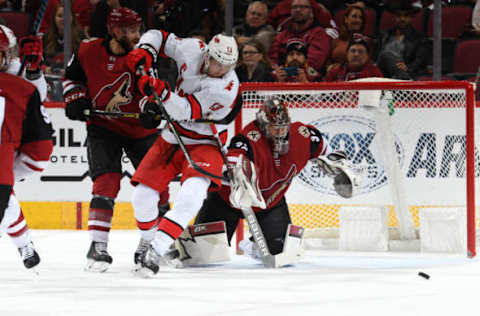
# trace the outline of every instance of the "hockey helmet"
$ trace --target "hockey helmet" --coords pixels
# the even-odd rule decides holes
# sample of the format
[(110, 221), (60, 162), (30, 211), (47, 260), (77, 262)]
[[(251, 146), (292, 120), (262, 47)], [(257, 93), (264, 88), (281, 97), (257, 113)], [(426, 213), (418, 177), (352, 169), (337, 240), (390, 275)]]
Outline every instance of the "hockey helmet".
[(289, 149), (289, 141), (288, 137), (290, 124), (291, 122), (287, 107), (279, 98), (272, 97), (266, 99), (256, 115), (256, 119), (262, 131), (270, 142), (271, 142), (273, 151), (278, 154), (283, 155), (287, 153)]
[(207, 57), (205, 62), (207, 70), (209, 65), (209, 57), (211, 57), (220, 64), (228, 67), (227, 69), (229, 70), (234, 68), (237, 62), (239, 54), (237, 44), (235, 40), (232, 36), (228, 36), (221, 34), (216, 34), (210, 41), (208, 45), (208, 52)]
[(142, 23), (142, 19), (139, 14), (135, 12), (135, 11), (125, 7), (121, 7), (119, 8), (113, 9), (110, 13), (107, 18), (107, 25), (110, 35), (114, 27), (127, 27), (140, 24)]
[(0, 25), (0, 51), (4, 53), (4, 57), (2, 63), (0, 67), (1, 70), (5, 70), (8, 66), (13, 58), (15, 58), (16, 54), (16, 47), (17, 43), (16, 38), (12, 30), (4, 25)]

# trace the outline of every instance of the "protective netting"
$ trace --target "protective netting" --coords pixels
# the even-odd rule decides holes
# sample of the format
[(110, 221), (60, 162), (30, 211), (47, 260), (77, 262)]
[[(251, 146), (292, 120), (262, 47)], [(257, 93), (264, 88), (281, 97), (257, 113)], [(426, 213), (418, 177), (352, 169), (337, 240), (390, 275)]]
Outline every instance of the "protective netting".
[[(367, 168), (367, 176), (361, 187), (359, 195), (349, 200), (339, 197), (333, 190), (333, 180), (325, 176), (315, 164), (310, 164), (297, 176), (287, 194), (287, 198), (293, 222), (304, 227), (307, 231), (328, 232), (335, 231), (339, 224), (338, 209), (346, 205), (381, 205), (389, 207), (389, 226), (397, 227), (398, 220), (388, 183), (385, 165), (390, 166), (393, 158), (385, 154), (385, 144), (378, 140), (378, 128), (389, 130), (395, 141), (393, 152), (400, 167), (404, 191), (401, 196), (406, 202), (414, 224), (418, 229), (419, 223), (419, 212), (420, 208), (467, 206), (467, 190), (472, 189), (478, 174), (478, 152), (471, 147), (467, 152), (467, 135), (474, 136), (478, 128), (469, 125), (474, 119), (474, 104), (473, 89), (468, 83), (454, 82), (433, 83), (397, 82), (323, 83), (302, 85), (282, 84), (242, 84), (243, 110), (236, 126), (237, 130), (255, 118), (255, 114), (264, 99), (271, 96), (279, 97), (287, 104), (292, 120), (310, 124), (319, 129), (334, 149), (340, 149), (346, 151), (348, 159)], [(467, 187), (468, 177), (473, 180)], [(467, 172), (467, 160), (471, 164)], [(379, 117), (386, 120), (378, 121)]]

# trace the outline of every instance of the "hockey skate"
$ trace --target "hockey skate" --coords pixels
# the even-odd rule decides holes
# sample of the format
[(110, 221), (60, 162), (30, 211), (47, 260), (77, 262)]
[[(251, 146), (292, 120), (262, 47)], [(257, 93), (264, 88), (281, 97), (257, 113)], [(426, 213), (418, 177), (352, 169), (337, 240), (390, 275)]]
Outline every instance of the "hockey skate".
[(134, 267), (133, 272), (137, 272), (140, 270), (142, 266), (141, 262), (144, 261), (144, 258), (147, 252), (151, 242), (145, 239), (141, 238), (134, 254), (134, 262), (135, 266)]
[(139, 274), (146, 278), (154, 277), (153, 276), (158, 273), (160, 265), (162, 261), (167, 265), (174, 268), (179, 268), (183, 267), (183, 265), (179, 258), (180, 256), (179, 251), (174, 248), (169, 250), (162, 256), (156, 252), (153, 246), (149, 245), (148, 249), (145, 256), (141, 257), (141, 267), (138, 271)]
[(40, 258), (34, 247), (32, 242), (29, 242), (27, 245), (21, 248), (17, 248), (22, 258), (24, 265), (27, 269), (31, 269), (38, 265), (40, 262)]
[(113, 259), (112, 258), (107, 251), (107, 242), (98, 242), (92, 241), (90, 248), (87, 254), (87, 265), (85, 269), (86, 271), (97, 272), (105, 272), (109, 267), (112, 263)]

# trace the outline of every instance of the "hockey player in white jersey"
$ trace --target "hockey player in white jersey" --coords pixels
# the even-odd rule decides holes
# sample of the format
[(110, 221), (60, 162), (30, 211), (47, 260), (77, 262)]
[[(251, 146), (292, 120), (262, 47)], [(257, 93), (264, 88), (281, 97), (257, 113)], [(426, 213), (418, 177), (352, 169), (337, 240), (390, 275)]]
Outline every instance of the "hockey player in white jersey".
[[(216, 131), (224, 144), (227, 138), (227, 125), (186, 122), (199, 119), (222, 120), (233, 110), (239, 87), (239, 82), (234, 70), (238, 57), (238, 47), (233, 37), (220, 34), (214, 36), (208, 45), (198, 39), (177, 37), (164, 31), (150, 30), (141, 37), (138, 47), (129, 54), (127, 63), (133, 72), (141, 65), (148, 71), (157, 56), (168, 56), (176, 61), (179, 75), (175, 90), (171, 91), (168, 83), (148, 76), (142, 76), (138, 81), (138, 89), (146, 95), (141, 105), (144, 113), (159, 114), (158, 106), (163, 106), (173, 121), (174, 125), (194, 162), (203, 169), (216, 177), (209, 176), (192, 168), (181, 151), (171, 130), (165, 129), (146, 155), (131, 180), (136, 187), (133, 193), (132, 202), (137, 222), (153, 224), (149, 230), (141, 230), (142, 241), (149, 247), (141, 261), (141, 270), (151, 275), (158, 272), (160, 257), (168, 257), (169, 248), (200, 209), (210, 184), (219, 186), (221, 182), (223, 159), (214, 137)], [(173, 209), (160, 219), (156, 208), (159, 198), (159, 193), (167, 188), (170, 181), (181, 173), (181, 187), (173, 203)], [(162, 105), (158, 104), (152, 96), (152, 86), (161, 100)]]
[(3, 64), (0, 67), (5, 72), (13, 75), (17, 75), (21, 67), (21, 63), (20, 58), (25, 57), (26, 59), (26, 68), (22, 75), (22, 77), (34, 85), (38, 90), (42, 102), (44, 101), (47, 95), (47, 83), (43, 73), (40, 67), (43, 51), (41, 38), (34, 36), (29, 36), (21, 38), (18, 44), (18, 51), (20, 59), (17, 55), (17, 40), (12, 30), (4, 25), (0, 25), (1, 29), (8, 39), (9, 44), (9, 48), (6, 52)]

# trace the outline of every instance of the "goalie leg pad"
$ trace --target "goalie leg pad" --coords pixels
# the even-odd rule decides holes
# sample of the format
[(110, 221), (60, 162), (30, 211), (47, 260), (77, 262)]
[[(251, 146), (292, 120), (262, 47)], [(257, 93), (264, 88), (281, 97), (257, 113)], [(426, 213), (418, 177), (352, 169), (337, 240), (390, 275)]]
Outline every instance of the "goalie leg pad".
[(285, 241), (282, 253), (278, 254), (274, 256), (275, 262), (275, 268), (293, 265), (297, 264), (304, 256), (303, 237), (304, 229), (300, 226), (289, 224), (285, 238)]
[(180, 259), (184, 265), (196, 265), (211, 264), (229, 261), (231, 260), (231, 255), (227, 239), (225, 224), (226, 223), (222, 221), (200, 224), (188, 226), (175, 242), (175, 246), (180, 255)]

